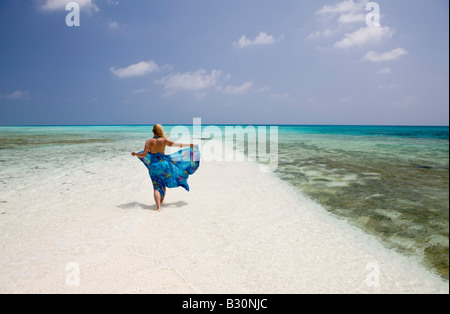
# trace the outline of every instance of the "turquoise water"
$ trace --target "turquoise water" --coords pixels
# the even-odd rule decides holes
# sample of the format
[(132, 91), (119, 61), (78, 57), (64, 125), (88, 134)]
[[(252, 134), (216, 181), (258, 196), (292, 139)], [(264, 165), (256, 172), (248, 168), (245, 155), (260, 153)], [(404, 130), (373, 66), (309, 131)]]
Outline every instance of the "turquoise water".
[[(330, 212), (380, 239), (385, 245), (417, 260), (429, 269), (447, 279), (449, 270), (449, 127), (383, 127), (353, 126), (280, 126), (278, 140), (278, 166), (276, 174), (319, 203)], [(0, 188), (7, 192), (22, 182), (23, 175), (39, 175), (40, 171), (48, 173), (55, 164), (46, 168), (45, 161), (48, 156), (63, 151), (69, 153), (61, 161), (62, 166), (69, 158), (87, 162), (92, 158), (100, 158), (98, 155), (88, 153), (93, 151), (114, 156), (138, 150), (151, 135), (151, 126), (94, 126), (86, 127), (69, 126), (65, 127), (0, 127)], [(27, 156), (27, 163), (23, 163), (17, 156)], [(0, 202), (8, 202), (1, 194)], [(165, 130), (170, 134), (172, 125)]]
[(331, 212), (379, 238), (389, 247), (418, 260), (432, 270), (448, 280), (449, 261), (449, 127), (347, 127), (317, 126), (315, 127), (280, 127), (279, 146), (279, 164), (277, 172), (279, 176), (297, 187)]

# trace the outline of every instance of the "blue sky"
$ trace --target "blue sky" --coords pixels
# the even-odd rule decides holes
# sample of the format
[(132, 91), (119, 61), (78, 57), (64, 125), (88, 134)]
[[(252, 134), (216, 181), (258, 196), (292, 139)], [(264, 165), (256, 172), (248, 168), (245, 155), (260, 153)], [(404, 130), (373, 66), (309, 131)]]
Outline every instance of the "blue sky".
[(191, 124), (194, 117), (201, 117), (204, 124), (302, 124), (449, 125), (449, 2), (444, 0), (418, 1), (414, 0), (376, 1), (380, 9), (380, 25), (367, 26), (366, 0), (324, 1), (300, 0), (267, 1), (255, 0), (77, 0), (81, 8), (79, 28), (66, 26), (66, 0), (1, 0), (0, 5), (0, 125), (125, 124)]

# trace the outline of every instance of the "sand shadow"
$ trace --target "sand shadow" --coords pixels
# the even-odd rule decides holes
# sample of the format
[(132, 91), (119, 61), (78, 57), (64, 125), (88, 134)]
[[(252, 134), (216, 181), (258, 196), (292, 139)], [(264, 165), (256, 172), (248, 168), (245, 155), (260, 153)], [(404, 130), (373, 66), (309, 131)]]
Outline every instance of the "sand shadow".
[[(142, 204), (138, 202), (132, 202), (127, 204), (119, 205), (116, 207), (123, 209), (132, 209), (137, 207), (142, 209), (145, 210), (150, 210), (157, 211), (157, 209), (156, 205), (157, 204), (153, 205)], [(162, 209), (169, 208), (174, 208), (172, 207), (180, 208), (188, 205), (188, 203), (184, 201), (177, 201), (179, 202), (169, 203), (165, 203), (162, 205)]]

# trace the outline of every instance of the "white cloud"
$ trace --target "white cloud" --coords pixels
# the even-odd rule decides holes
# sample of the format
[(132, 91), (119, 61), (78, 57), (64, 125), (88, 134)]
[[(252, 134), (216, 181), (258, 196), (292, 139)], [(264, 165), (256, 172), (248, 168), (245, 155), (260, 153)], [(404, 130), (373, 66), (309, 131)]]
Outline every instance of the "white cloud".
[(317, 31), (310, 34), (305, 40), (305, 41), (312, 40), (322, 37), (326, 38), (332, 36), (336, 31), (337, 30), (333, 30), (329, 28), (322, 31)]
[(332, 15), (358, 11), (358, 10), (365, 9), (365, 7), (368, 2), (367, 0), (364, 0), (358, 3), (356, 3), (352, 0), (348, 0), (341, 2), (334, 5), (327, 5), (323, 6), (320, 10), (316, 12), (316, 14), (325, 15)]
[[(333, 5), (325, 5), (319, 10), (314, 13), (319, 16), (326, 27), (323, 31), (317, 31), (310, 34), (305, 40), (316, 39), (322, 37), (329, 37), (347, 32), (342, 39), (335, 43), (334, 47), (343, 49), (350, 48), (355, 46), (362, 47), (372, 43), (377, 45), (384, 37), (391, 37), (393, 33), (389, 27), (361, 27), (366, 25), (366, 19), (369, 12), (365, 9), (369, 1), (367, 0), (355, 1), (353, 0), (345, 0)], [(360, 28), (355, 30), (355, 26)]]
[(334, 47), (342, 49), (346, 49), (354, 47), (363, 47), (367, 45), (379, 44), (384, 38), (389, 38), (393, 36), (393, 31), (387, 26), (383, 27), (363, 27), (352, 33), (346, 34), (343, 39), (335, 43)]
[(376, 62), (380, 62), (393, 61), (407, 54), (409, 52), (402, 48), (398, 48), (391, 51), (383, 53), (375, 52), (376, 51), (371, 51), (366, 54), (363, 59), (365, 61)]
[(247, 82), (240, 86), (225, 86), (227, 87), (223, 88), (222, 93), (232, 95), (241, 95), (246, 93), (253, 87), (254, 83), (252, 82)]
[(210, 74), (203, 69), (200, 69), (195, 72), (179, 73), (170, 75), (161, 79), (156, 82), (165, 86), (163, 87), (170, 92), (169, 94), (179, 91), (196, 91), (205, 89), (210, 87), (214, 87), (218, 85), (223, 72), (217, 70), (213, 70)]
[(339, 16), (337, 20), (339, 24), (348, 24), (364, 22), (366, 19), (367, 14), (366, 10), (367, 0), (363, 0), (359, 2), (355, 2), (352, 0), (348, 0), (341, 2), (334, 5), (324, 5), (321, 9), (315, 13), (329, 19), (334, 18), (337, 14)]
[(25, 91), (18, 90), (10, 94), (5, 96), (6, 99), (11, 99), (15, 100), (28, 99), (29, 97), (29, 93), (26, 91)]
[[(48, 11), (65, 10), (67, 3), (71, 2), (72, 1), (64, 0), (43, 0), (45, 1), (41, 1), (40, 8), (46, 11)], [(83, 9), (91, 11), (99, 12), (100, 10), (95, 3), (94, 0), (77, 0), (73, 2), (78, 3), (81, 9)]]
[(167, 64), (159, 68), (160, 71), (165, 72), (169, 72), (173, 71), (173, 66)]
[(116, 29), (119, 28), (119, 24), (118, 23), (114, 21), (114, 22), (109, 23), (109, 27), (112, 29)]
[(229, 95), (242, 95), (249, 92), (255, 84), (249, 81), (237, 86), (230, 85), (226, 85), (223, 83), (231, 79), (231, 74), (224, 75), (222, 71), (216, 70), (209, 72), (203, 69), (200, 69), (194, 72), (178, 73), (169, 75), (161, 79), (156, 81), (157, 84), (161, 84), (167, 92), (164, 96), (169, 96), (180, 91), (191, 91), (195, 92), (195, 97), (200, 100), (206, 97), (208, 88), (213, 88), (216, 92)]
[(244, 34), (238, 41), (233, 43), (234, 46), (239, 48), (243, 48), (248, 46), (261, 45), (269, 45), (274, 44), (282, 40), (283, 36), (282, 35), (279, 39), (273, 38), (275, 37), (264, 32), (260, 32), (257, 37), (253, 40), (248, 39)]
[(143, 76), (149, 73), (156, 71), (160, 70), (159, 69), (158, 65), (153, 61), (146, 62), (142, 61), (142, 62), (123, 68), (111, 67), (110, 70), (113, 74), (120, 78), (127, 78), (132, 77)]
[(322, 34), (321, 31), (317, 31), (312, 33), (304, 40), (308, 41), (309, 40), (313, 40), (318, 38), (321, 37)]
[(339, 17), (338, 22), (343, 24), (358, 23), (364, 22), (366, 19), (366, 14), (362, 13), (361, 13), (349, 12), (351, 13), (343, 14)]

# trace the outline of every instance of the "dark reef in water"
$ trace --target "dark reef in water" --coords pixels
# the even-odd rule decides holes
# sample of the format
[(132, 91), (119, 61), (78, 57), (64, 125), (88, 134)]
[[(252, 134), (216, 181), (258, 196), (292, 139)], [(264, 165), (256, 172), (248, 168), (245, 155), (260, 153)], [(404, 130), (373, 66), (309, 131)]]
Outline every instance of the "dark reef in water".
[(74, 145), (78, 144), (101, 143), (109, 143), (116, 141), (113, 139), (102, 138), (98, 139), (92, 138), (85, 138), (81, 136), (72, 136), (72, 138), (63, 138), (59, 136), (35, 135), (34, 136), (20, 137), (15, 136), (8, 138), (0, 138), (0, 149), (16, 148), (28, 146), (58, 145)]
[(435, 169), (433, 167), (429, 166), (422, 166), (418, 165), (420, 166), (415, 166), (415, 168), (420, 169), (430, 170)]

